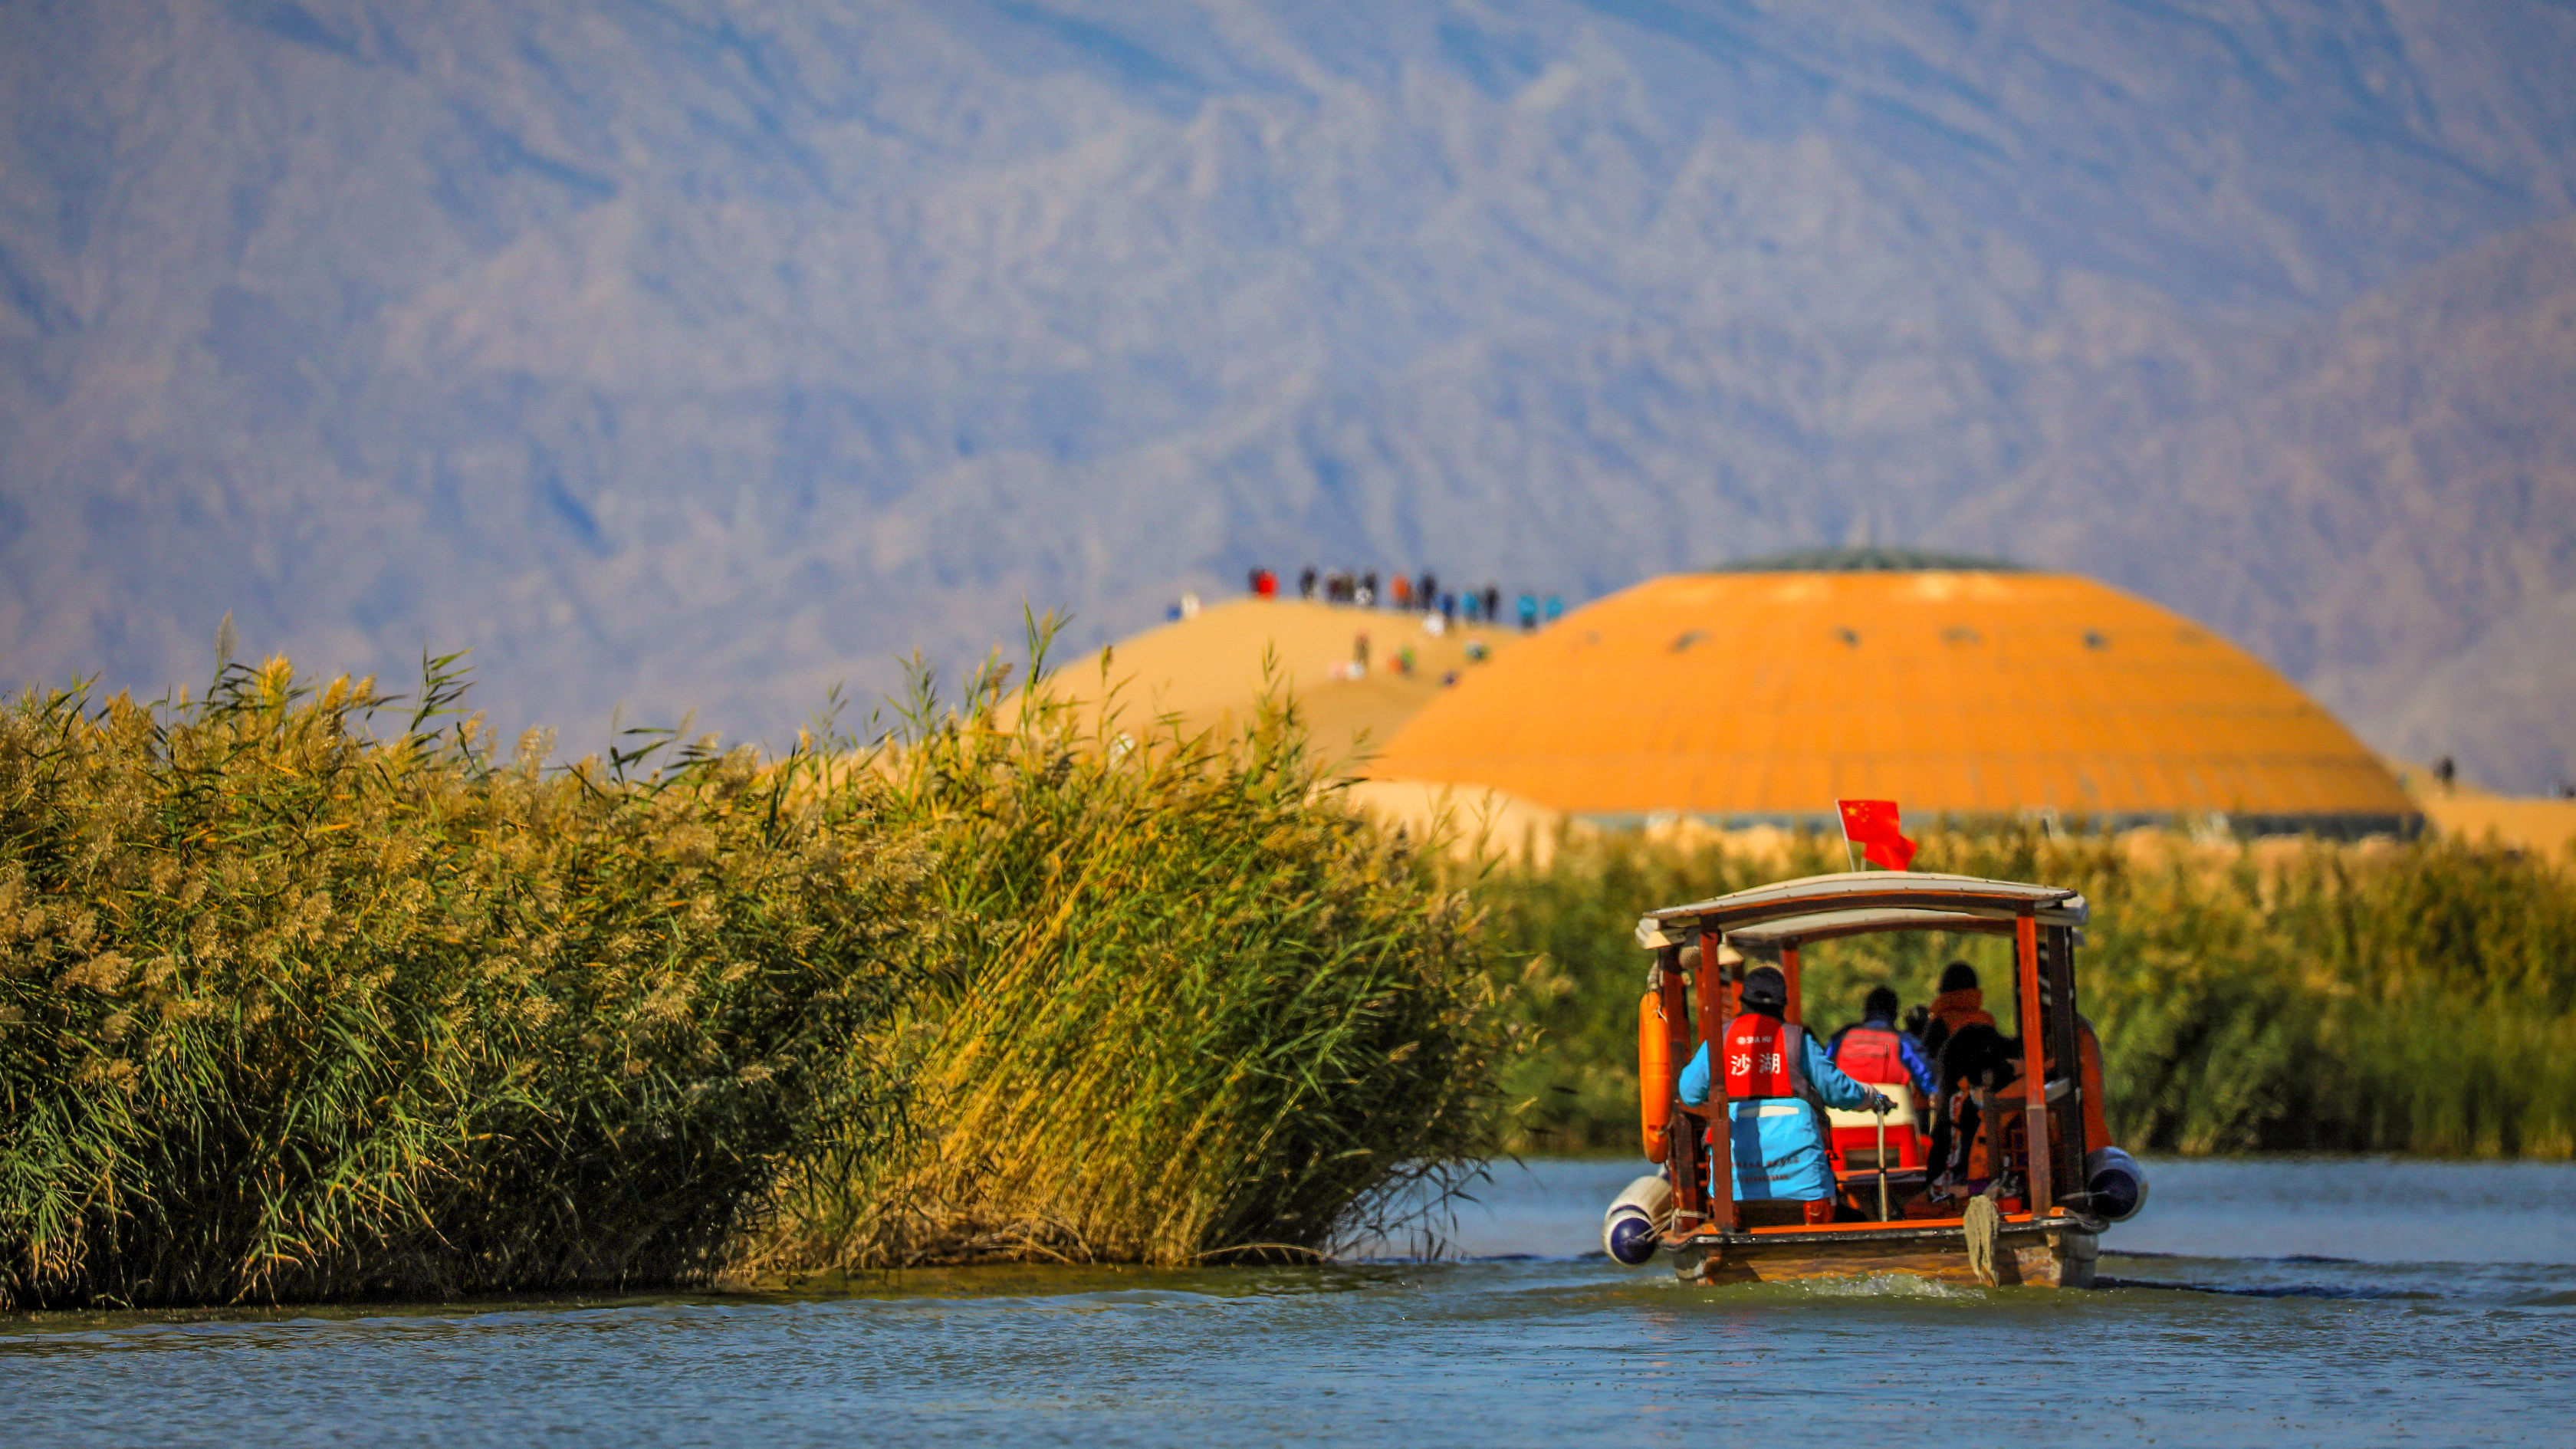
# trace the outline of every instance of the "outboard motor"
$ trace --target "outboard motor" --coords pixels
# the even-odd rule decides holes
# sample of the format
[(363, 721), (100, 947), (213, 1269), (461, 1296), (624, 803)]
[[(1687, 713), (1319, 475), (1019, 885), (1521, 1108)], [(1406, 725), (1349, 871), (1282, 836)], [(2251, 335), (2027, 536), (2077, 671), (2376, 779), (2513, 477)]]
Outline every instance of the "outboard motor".
[(1669, 1182), (1660, 1175), (1640, 1176), (1618, 1195), (1606, 1213), (1603, 1226), (1603, 1247), (1610, 1258), (1624, 1265), (1635, 1266), (1648, 1262), (1658, 1248), (1660, 1235), (1670, 1222), (1674, 1192)]
[(2110, 1222), (2124, 1221), (2136, 1214), (2145, 1203), (2148, 1193), (2147, 1177), (2134, 1158), (2118, 1147), (2103, 1147), (2088, 1154), (2085, 1163), (2085, 1179), (2091, 1207), (2094, 1213)]

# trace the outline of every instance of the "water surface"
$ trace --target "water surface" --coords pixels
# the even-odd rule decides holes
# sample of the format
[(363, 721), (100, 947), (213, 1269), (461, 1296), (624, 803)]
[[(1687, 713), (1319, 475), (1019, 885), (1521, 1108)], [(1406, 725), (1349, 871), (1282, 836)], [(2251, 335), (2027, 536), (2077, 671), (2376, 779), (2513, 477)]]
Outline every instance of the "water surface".
[(910, 1273), (834, 1293), (192, 1314), (52, 1314), (0, 1319), (0, 1398), (11, 1443), (817, 1444), (921, 1441), (1454, 1444), (1628, 1443), (1895, 1444), (1929, 1433), (2035, 1444), (2129, 1442), (2212, 1444), (2564, 1442), (2576, 1411), (2576, 1167), (2309, 1160), (2154, 1164), (2150, 1207), (2107, 1239), (2104, 1269), (2121, 1285), (2090, 1292), (1962, 1289), (1895, 1278), (1821, 1286), (1682, 1287), (1658, 1267), (1629, 1271), (1596, 1256), (1598, 1212), (1634, 1170), (1621, 1162), (1507, 1165), (1454, 1226), (1463, 1261), (1190, 1272), (1020, 1269)]

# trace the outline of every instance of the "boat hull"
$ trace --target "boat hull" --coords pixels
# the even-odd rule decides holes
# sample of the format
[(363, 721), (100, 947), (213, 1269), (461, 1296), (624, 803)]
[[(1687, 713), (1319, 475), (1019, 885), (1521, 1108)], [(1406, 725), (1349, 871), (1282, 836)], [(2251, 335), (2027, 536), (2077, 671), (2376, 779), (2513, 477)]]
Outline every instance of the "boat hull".
[(1989, 1259), (1991, 1278), (1979, 1276), (1963, 1226), (1801, 1232), (1701, 1233), (1666, 1245), (1677, 1274), (1686, 1281), (1704, 1283), (1796, 1281), (1901, 1274), (1966, 1285), (2086, 1288), (2094, 1284), (2099, 1232), (2077, 1223), (2004, 1223)]

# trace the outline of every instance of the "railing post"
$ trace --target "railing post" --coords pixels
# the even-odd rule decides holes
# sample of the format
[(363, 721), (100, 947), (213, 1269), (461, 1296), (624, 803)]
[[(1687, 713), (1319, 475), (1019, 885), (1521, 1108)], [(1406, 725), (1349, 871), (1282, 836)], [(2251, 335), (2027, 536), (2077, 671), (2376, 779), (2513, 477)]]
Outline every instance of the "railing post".
[(1731, 1119), (1725, 1094), (1724, 1040), (1729, 1023), (1724, 1007), (1723, 967), (1716, 961), (1723, 934), (1703, 931), (1701, 935), (1701, 980), (1706, 983), (1698, 993), (1702, 1003), (1701, 1036), (1707, 1047), (1711, 1069), (1709, 1108), (1709, 1141), (1710, 1223), (1723, 1231), (1733, 1231), (1739, 1222), (1733, 1195), (1731, 1156)]
[(2024, 1062), (2023, 1075), (2026, 1192), (2028, 1209), (2035, 1215), (2044, 1214), (2053, 1204), (2044, 1064), (2046, 1021), (2040, 997), (2037, 925), (2033, 911), (2026, 907), (2016, 917), (2016, 972)]
[(2103, 1144), (2090, 1142), (2086, 1122), (2085, 1084), (2073, 966), (2073, 930), (2064, 926), (2051, 926), (2042, 933), (2042, 981), (2048, 996), (2047, 1055), (2071, 1090), (2048, 1111), (2056, 1151), (2052, 1154), (2053, 1181), (2062, 1180), (2070, 1192), (2085, 1188), (2083, 1167), (2087, 1152)]
[[(1700, 1182), (1700, 1151), (1691, 1115), (1682, 1110), (1677, 1094), (1668, 1105), (1668, 1167), (1672, 1175), (1677, 1213), (1705, 1217), (1706, 1206)], [(1668, 945), (1657, 949), (1657, 988), (1665, 1020), (1667, 1059), (1672, 1062), (1676, 1081), (1689, 1060), (1692, 1046), (1688, 993), (1680, 971), (1678, 945)]]

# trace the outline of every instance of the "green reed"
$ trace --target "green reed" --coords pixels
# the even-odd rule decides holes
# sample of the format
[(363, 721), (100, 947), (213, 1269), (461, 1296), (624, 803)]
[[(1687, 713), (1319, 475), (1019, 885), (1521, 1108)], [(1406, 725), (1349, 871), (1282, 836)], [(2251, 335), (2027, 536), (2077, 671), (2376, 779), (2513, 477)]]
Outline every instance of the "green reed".
[(890, 1129), (901, 1085), (861, 1044), (912, 989), (923, 870), (919, 851), (881, 822), (879, 789), (800, 790), (809, 759), (773, 764), (653, 737), (564, 771), (541, 771), (535, 739), (501, 766), (457, 708), (462, 684), (437, 660), (411, 709), (345, 678), (316, 693), (279, 660), (257, 669), (229, 664), (204, 699), (149, 706), (72, 691), (28, 694), (0, 712), (0, 1308), (73, 1302), (155, 1304), (679, 1282), (716, 1272), (786, 1163)]
[[(2131, 1147), (2195, 1153), (2296, 1149), (2471, 1155), (2576, 1156), (2576, 870), (2484, 844), (2433, 839), (2400, 846), (2208, 847), (2050, 833), (2036, 827), (1928, 834), (1916, 867), (2075, 886), (2092, 902), (2078, 998), (2103, 1039), (2112, 1130)], [(1542, 1043), (1508, 1081), (1543, 1105), (1517, 1140), (1522, 1147), (1635, 1150), (1634, 1020), (1646, 960), (1629, 935), (1639, 912), (1790, 876), (1845, 869), (1840, 842), (1807, 836), (1789, 844), (1785, 858), (1748, 855), (1715, 838), (1684, 846), (1614, 835), (1564, 840), (1544, 868), (1508, 861), (1488, 870), (1477, 887), (1502, 947), (1538, 958), (1521, 1007)], [(1808, 1020), (1825, 1031), (1853, 1018), (1868, 986), (1892, 984), (1908, 1002), (1928, 999), (1943, 963), (1966, 958), (1998, 989), (2007, 978), (2008, 950), (1991, 938), (1914, 935), (1831, 943), (1806, 953)], [(2011, 1028), (2007, 991), (1995, 989), (1987, 1002)]]
[(630, 730), (604, 758), (550, 770), (537, 737), (500, 762), (441, 660), (410, 707), (345, 679), (318, 690), (275, 662), (225, 668), (204, 698), (147, 705), (56, 690), (0, 707), (0, 1306), (190, 1303), (679, 1284), (778, 1269), (1009, 1256), (1174, 1262), (1315, 1252), (1466, 1179), (1496, 1140), (1495, 1078), (1514, 1041), (1469, 905), (1431, 856), (1345, 808), (1284, 705), (1231, 736), (1099, 725), (988, 668), (954, 711), (917, 692), (908, 731), (886, 744), (810, 739), (778, 761)]
[[(959, 707), (943, 709), (921, 675), (902, 742), (879, 761), (899, 817), (922, 828), (941, 862), (934, 886), (957, 942), (942, 990), (917, 1004), (896, 1040), (917, 1077), (920, 1135), (839, 1194), (798, 1198), (763, 1261), (772, 1266), (810, 1267), (1022, 1257), (1173, 1263), (1313, 1253), (1470, 1174), (1496, 1143), (1495, 1078), (1512, 1044), (1464, 893), (1448, 885), (1434, 856), (1374, 830), (1335, 795), (1288, 707), (1274, 701), (1240, 732), (1192, 734), (1107, 713), (1096, 725), (997, 666), (976, 676)], [(1027, 681), (1042, 671), (1047, 626), (1036, 625)]]

